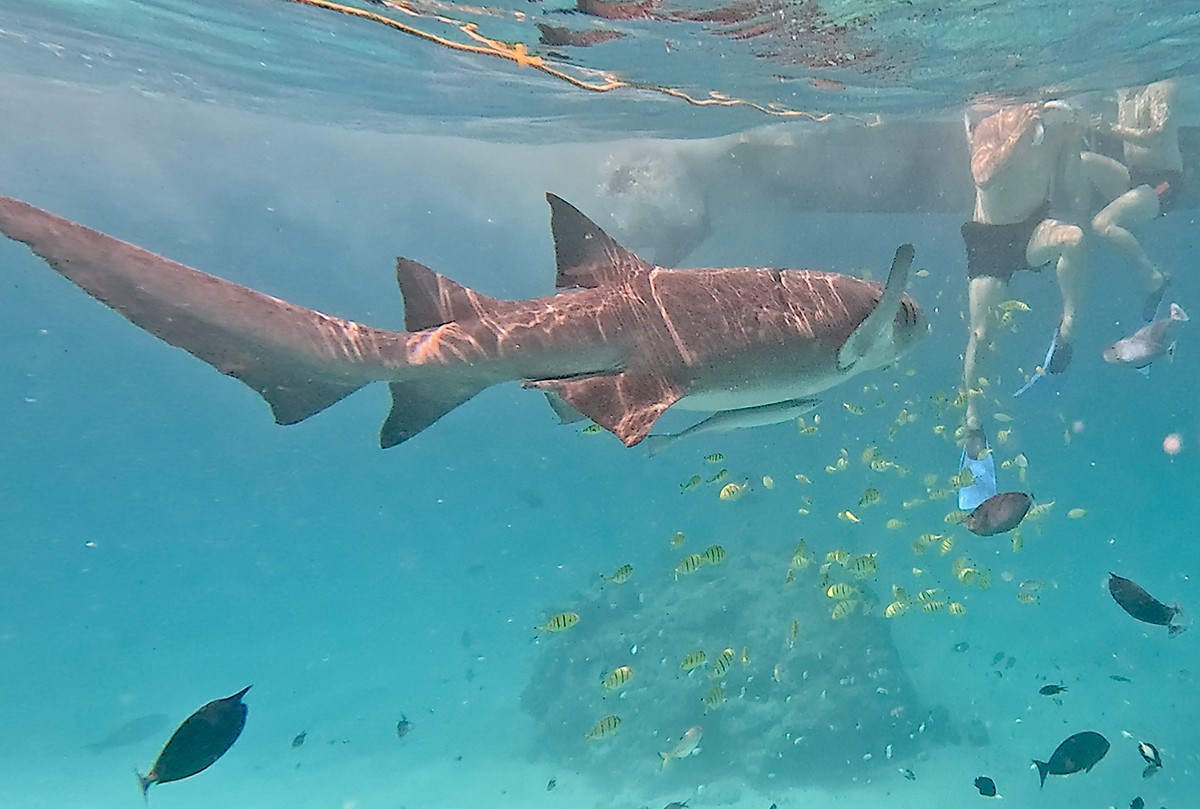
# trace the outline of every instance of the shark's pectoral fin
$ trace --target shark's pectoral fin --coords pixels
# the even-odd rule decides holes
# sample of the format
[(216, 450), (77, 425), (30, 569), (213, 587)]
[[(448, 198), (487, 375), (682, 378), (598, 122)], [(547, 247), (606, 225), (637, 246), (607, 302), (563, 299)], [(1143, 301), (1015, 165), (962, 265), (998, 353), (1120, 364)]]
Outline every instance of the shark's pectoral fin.
[(442, 380), (435, 381), (424, 380), (389, 383), (393, 401), (392, 409), (381, 430), (380, 443), (382, 448), (387, 449), (404, 442), (430, 426), (436, 421), (483, 390), (487, 386), (464, 381), (452, 385)]
[(636, 371), (627, 371), (614, 374), (563, 380), (529, 381), (528, 386), (552, 392), (563, 400), (572, 408), (616, 435), (625, 445), (632, 446), (640, 442), (648, 433), (663, 411), (681, 398), (682, 392), (677, 386), (660, 376)]
[(894, 321), (906, 288), (908, 274), (914, 257), (914, 247), (910, 244), (904, 244), (897, 249), (882, 296), (872, 311), (851, 334), (839, 349), (836, 366), (842, 371), (848, 371), (863, 358), (870, 355), (881, 342), (891, 339)]
[(558, 394), (548, 390), (543, 392), (548, 403), (559, 419), (561, 424), (567, 424), (576, 423), (587, 419), (587, 416), (581, 413), (565, 401)]

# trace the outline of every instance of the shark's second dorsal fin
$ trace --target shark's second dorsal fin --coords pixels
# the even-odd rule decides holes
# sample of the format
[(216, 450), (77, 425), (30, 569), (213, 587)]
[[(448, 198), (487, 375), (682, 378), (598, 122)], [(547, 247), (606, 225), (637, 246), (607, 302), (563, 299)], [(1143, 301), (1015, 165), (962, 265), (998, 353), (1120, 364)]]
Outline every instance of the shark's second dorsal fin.
[(405, 258), (397, 258), (397, 279), (403, 298), (405, 310), (405, 330), (410, 331), (420, 331), (453, 321), (474, 318), (484, 311), (494, 311), (501, 302), (463, 286), (419, 263)]
[(837, 366), (840, 371), (848, 371), (863, 358), (869, 355), (884, 339), (891, 339), (893, 324), (906, 288), (908, 273), (914, 258), (914, 247), (910, 244), (903, 244), (897, 250), (882, 295), (874, 308), (845, 341), (839, 350), (837, 358)]
[(554, 194), (548, 192), (546, 196), (552, 210), (551, 227), (555, 246), (557, 266), (556, 288), (592, 288), (621, 281), (631, 273), (652, 268), (650, 264), (619, 244), (576, 208)]

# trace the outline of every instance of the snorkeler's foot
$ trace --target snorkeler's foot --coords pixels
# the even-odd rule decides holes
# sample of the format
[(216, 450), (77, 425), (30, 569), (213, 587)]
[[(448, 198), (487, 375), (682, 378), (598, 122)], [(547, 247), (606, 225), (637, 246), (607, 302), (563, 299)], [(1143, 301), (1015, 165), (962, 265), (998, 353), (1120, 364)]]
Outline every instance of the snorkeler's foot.
[(983, 431), (980, 427), (967, 428), (964, 437), (964, 445), (967, 455), (970, 459), (980, 459), (984, 457), (988, 449), (988, 443), (985, 435)]
[(1071, 343), (1062, 338), (1061, 332), (1056, 329), (1052, 342), (1043, 366), (1047, 374), (1061, 374), (1066, 370), (1073, 356), (1073, 348)]
[(1165, 294), (1172, 281), (1171, 276), (1161, 272), (1159, 283), (1156, 289), (1150, 292), (1145, 301), (1142, 316), (1145, 321), (1152, 322), (1158, 318), (1159, 314), (1159, 310), (1163, 302)]
[(970, 482), (959, 488), (958, 495), (959, 510), (972, 510), (985, 500), (996, 494), (997, 488), (995, 465), (994, 458), (982, 429), (975, 427), (967, 430), (960, 462), (960, 475), (968, 469), (970, 473)]

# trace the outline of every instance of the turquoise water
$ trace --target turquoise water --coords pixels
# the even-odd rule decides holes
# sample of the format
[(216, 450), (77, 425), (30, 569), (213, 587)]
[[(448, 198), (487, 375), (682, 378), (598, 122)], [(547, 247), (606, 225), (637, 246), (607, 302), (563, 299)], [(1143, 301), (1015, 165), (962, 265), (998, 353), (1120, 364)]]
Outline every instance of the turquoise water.
[[(1104, 364), (1099, 350), (1136, 327), (1141, 295), (1119, 260), (1097, 253), (1075, 362), (1063, 388), (1012, 401), (1007, 395), (1042, 356), (1059, 307), (1052, 277), (1023, 274), (1011, 292), (1032, 307), (1001, 340), (992, 382), (1012, 433), (996, 457), (1028, 456), (1028, 480), (1002, 469), (1001, 488), (1024, 488), (1054, 508), (1025, 531), (1020, 554), (1006, 538), (979, 540), (943, 521), (952, 499), (900, 507), (925, 493), (922, 477), (956, 471), (955, 409), (939, 415), (933, 397), (958, 385), (965, 332), (960, 226), (970, 204), (914, 198), (919, 212), (823, 211), (776, 177), (727, 170), (704, 181), (713, 229), (686, 264), (812, 266), (881, 278), (897, 244), (911, 240), (928, 275), (909, 284), (933, 332), (895, 367), (863, 375), (824, 394), (819, 432), (802, 436), (792, 423), (688, 440), (657, 457), (557, 422), (539, 395), (513, 384), (490, 389), (399, 449), (375, 448), (388, 397), (378, 385), (295, 427), (277, 427), (253, 392), (135, 328), (70, 285), (19, 244), (2, 240), (0, 399), (0, 679), (10, 696), (0, 737), (0, 807), (137, 806), (135, 771), (148, 769), (172, 729), (200, 705), (251, 684), (248, 727), (227, 756), (196, 778), (150, 789), (154, 807), (656, 807), (687, 799), (690, 807), (930, 807), (975, 802), (974, 777), (991, 775), (1010, 806), (1188, 806), (1196, 791), (1195, 637), (1135, 623), (1111, 602), (1103, 581), (1111, 569), (1192, 612), (1197, 554), (1191, 541), (1200, 432), (1193, 406), (1198, 359), (1185, 324), (1174, 361), (1159, 363), (1149, 378)], [(617, 201), (598, 190), (608, 164), (643, 147), (614, 137), (645, 130), (679, 137), (741, 130), (767, 121), (750, 113), (575, 94), (512, 70), (333, 22), (388, 49), (396, 73), (355, 94), (355, 67), (334, 60), (305, 80), (286, 69), (241, 84), (229, 58), (254, 9), (239, 3), (167, 60), (190, 23), (169, 4), (138, 4), (160, 16), (123, 17), (102, 4), (58, 4), (0, 21), (0, 191), (268, 294), (380, 327), (403, 325), (392, 262), (403, 254), (491, 296), (526, 299), (552, 290), (554, 261), (543, 192), (553, 190), (617, 233)], [(814, 569), (783, 581), (797, 539), (815, 551), (878, 552), (874, 615), (834, 622), (824, 614)], [(1176, 276), (1175, 299), (1193, 302), (1194, 207), (1146, 226), (1147, 250)], [(1181, 70), (1194, 12), (1126, 31), (1132, 42), (1158, 35), (1158, 49), (1109, 69), (1140, 81)], [(1038, 784), (1029, 766), (1072, 732), (1099, 730), (1113, 747), (1092, 772)], [(676, 673), (681, 649), (705, 648), (711, 661), (726, 644), (739, 652), (723, 706), (704, 712), (709, 676)], [(941, 587), (968, 612), (880, 618), (893, 584)], [(312, 11), (266, 4), (262, 25), (286, 44), (289, 65), (321, 65), (319, 37), (289, 39)], [(819, 775), (783, 753), (810, 716), (872, 731), (835, 733)], [(942, 73), (911, 95), (953, 123), (962, 90)], [(681, 493), (680, 483), (723, 467), (753, 488), (737, 502), (720, 501), (715, 484)], [(692, 722), (705, 726), (701, 753), (660, 769), (657, 757)], [(865, 643), (895, 656), (881, 696), (857, 659)], [(679, 558), (719, 542), (727, 562), (675, 580)], [(964, 553), (992, 575), (991, 589), (961, 587), (950, 567)], [(599, 675), (629, 660), (638, 672), (624, 697), (601, 694)], [(911, 541), (927, 530), (957, 537), (952, 553), (913, 555)], [(535, 638), (534, 628), (565, 609), (585, 616), (578, 630)], [(872, 474), (858, 460), (873, 443), (911, 472)], [(906, 707), (888, 736), (864, 720), (887, 714), (902, 676)], [(626, 715), (620, 733), (592, 745), (582, 737), (607, 712)], [(1163, 772), (1143, 780), (1139, 740), (1163, 751)], [(809, 688), (838, 656), (854, 683)], [(148, 717), (133, 740), (89, 750), (128, 722)], [(1084, 73), (1046, 66), (1045, 80), (1083, 89)], [(636, 571), (628, 583), (599, 590), (598, 580), (628, 562)], [(1038, 604), (1018, 604), (1019, 581), (1041, 581)], [(1061, 706), (1037, 693), (1048, 682), (1067, 684)], [(882, 504), (858, 508), (866, 485), (880, 488)], [(454, 97), (428, 65), (444, 59)], [(887, 436), (902, 407), (919, 417)], [(1184, 449), (1170, 457), (1161, 442), (1178, 432)], [(794, 649), (786, 641), (792, 617), (803, 619)], [(687, 426), (689, 414), (668, 414), (667, 427)], [(137, 26), (168, 17), (179, 30)], [(845, 449), (849, 469), (826, 473)], [(386, 83), (405, 89), (385, 105)]]

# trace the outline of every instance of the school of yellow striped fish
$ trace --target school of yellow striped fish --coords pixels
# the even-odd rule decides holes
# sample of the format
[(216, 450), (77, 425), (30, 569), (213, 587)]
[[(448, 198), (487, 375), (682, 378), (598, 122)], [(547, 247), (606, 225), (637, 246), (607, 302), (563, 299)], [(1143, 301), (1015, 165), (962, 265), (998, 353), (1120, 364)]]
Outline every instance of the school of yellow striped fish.
[[(1049, 584), (1013, 573), (1002, 554), (1019, 553), (1064, 519), (1081, 520), (1089, 514), (1083, 506), (1058, 504), (1052, 499), (1037, 500), (1021, 526), (1004, 537), (982, 539), (957, 526), (966, 515), (954, 508), (957, 489), (972, 484), (971, 472), (922, 471), (905, 462), (897, 451), (908, 432), (923, 431), (921, 457), (940, 459), (929, 451), (929, 434), (939, 446), (953, 447), (961, 438), (961, 412), (970, 397), (990, 395), (994, 383), (981, 377), (975, 386), (952, 395), (941, 389), (923, 401), (905, 400), (881, 434), (863, 436), (859, 445), (839, 447), (823, 459), (805, 452), (836, 420), (835, 435), (855, 434), (859, 417), (888, 407), (901, 389), (900, 381), (867, 385), (841, 402), (826, 402), (821, 413), (796, 419), (795, 432), (804, 462), (791, 469), (740, 469), (719, 450), (698, 456), (695, 470), (677, 485), (679, 497), (710, 498), (724, 508), (787, 507), (796, 517), (774, 540), (777, 569), (759, 583), (764, 587), (814, 588), (823, 595), (829, 621), (854, 633), (854, 620), (956, 620), (1000, 597), (1022, 605), (1037, 605)], [(653, 661), (655, 666), (669, 665), (680, 687), (691, 690), (695, 713), (691, 726), (642, 729), (662, 741), (662, 763), (681, 757), (666, 750), (675, 739), (687, 749), (686, 757), (700, 752), (704, 724), (747, 691), (736, 687), (732, 674), (761, 654), (777, 685), (789, 678), (786, 650), (794, 650), (820, 631), (791, 614), (755, 616), (773, 627), (780, 643), (759, 650), (730, 635), (694, 643), (672, 660)], [(622, 559), (600, 577), (602, 586), (697, 587), (722, 575), (725, 559), (740, 552), (734, 537), (706, 536), (704, 525), (682, 525), (660, 538), (664, 562), (646, 573)], [(612, 709), (577, 729), (587, 745), (608, 744), (625, 732), (620, 704), (639, 669), (634, 645), (627, 659), (598, 660), (597, 688)], [(1005, 482), (1030, 486), (1035, 474), (1025, 453), (1005, 449), (1021, 445), (1019, 426), (1003, 409), (1007, 403), (994, 397), (993, 451)], [(546, 617), (538, 629), (539, 635), (564, 635), (563, 643), (585, 623), (576, 612), (566, 609)], [(1000, 325), (1015, 331), (1018, 316), (1030, 308), (1020, 301), (1004, 301), (996, 314)], [(1064, 425), (1063, 442), (1070, 445), (1074, 430)], [(763, 552), (762, 538), (755, 538), (755, 553)], [(916, 369), (892, 372), (912, 378)]]

